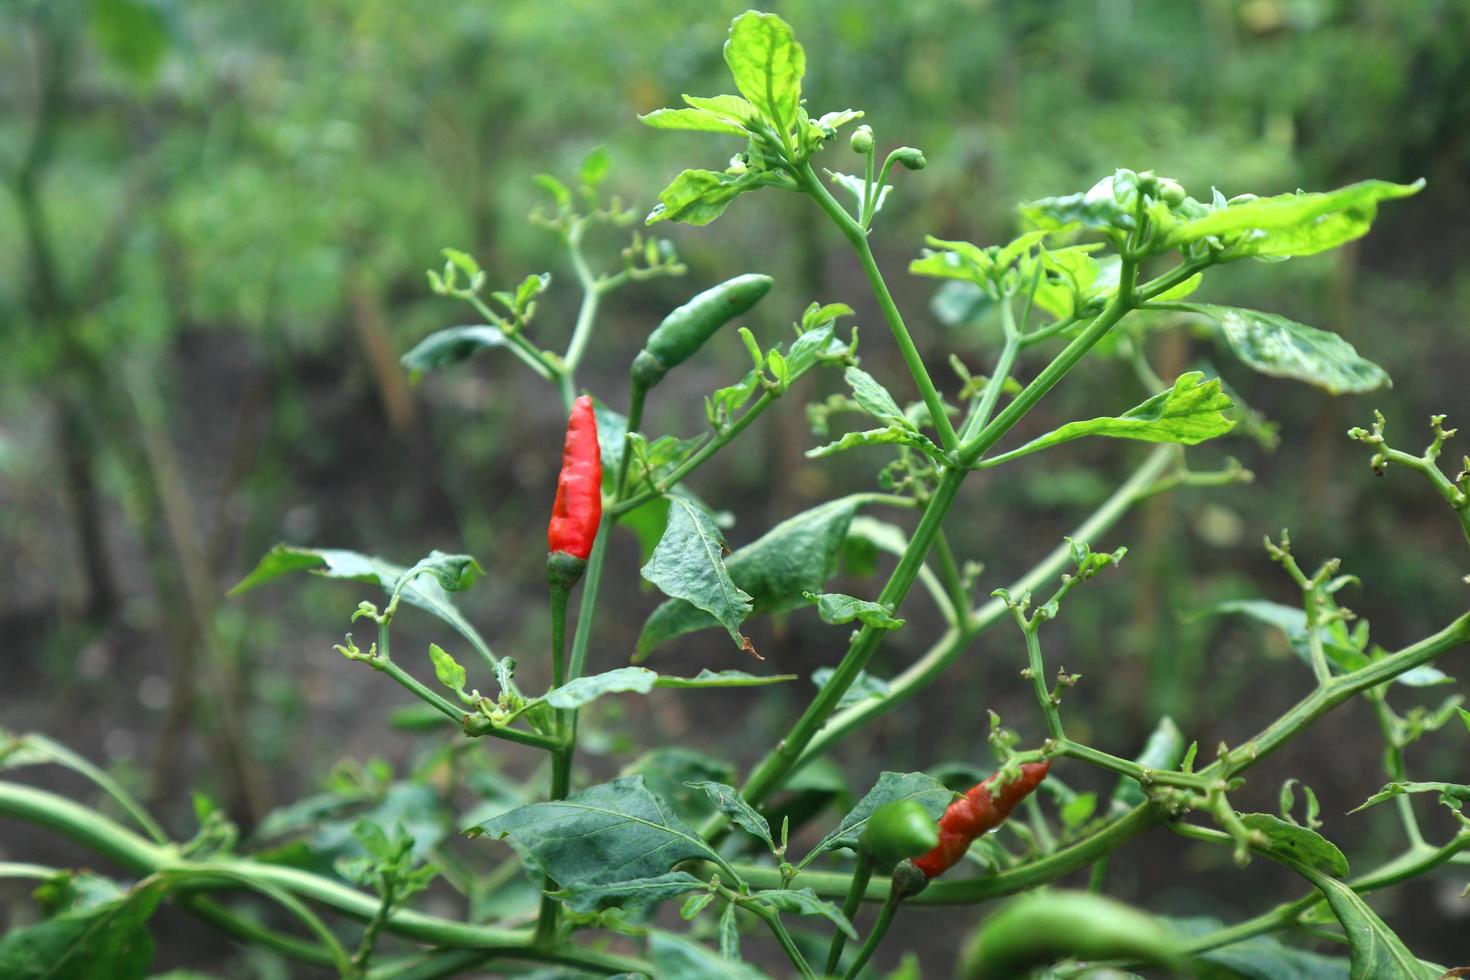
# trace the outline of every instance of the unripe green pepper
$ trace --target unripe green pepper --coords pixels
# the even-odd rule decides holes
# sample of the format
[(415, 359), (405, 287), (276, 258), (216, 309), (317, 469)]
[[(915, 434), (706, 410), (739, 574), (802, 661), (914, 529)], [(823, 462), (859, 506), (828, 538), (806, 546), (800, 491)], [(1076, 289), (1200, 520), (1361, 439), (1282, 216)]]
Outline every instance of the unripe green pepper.
[(1110, 898), (1082, 891), (1048, 890), (1027, 894), (1008, 903), (986, 920), (967, 945), (957, 976), (970, 980), (1006, 980), (1027, 975), (1028, 970), (1069, 958), (1085, 961), (1122, 959), (1139, 960), (1183, 973), (1186, 967), (1179, 937), (1151, 915)]
[(773, 280), (766, 275), (748, 274), (730, 279), (697, 295), (670, 313), (650, 335), (643, 349), (634, 360), (632, 371), (634, 382), (645, 389), (653, 387), (665, 373), (689, 358), (722, 326), (750, 309), (770, 290)]
[(938, 824), (916, 800), (909, 799), (890, 802), (878, 808), (870, 817), (860, 839), (860, 846), (871, 856), (877, 868), (887, 871), (902, 860), (919, 856), (933, 849), (939, 842)]

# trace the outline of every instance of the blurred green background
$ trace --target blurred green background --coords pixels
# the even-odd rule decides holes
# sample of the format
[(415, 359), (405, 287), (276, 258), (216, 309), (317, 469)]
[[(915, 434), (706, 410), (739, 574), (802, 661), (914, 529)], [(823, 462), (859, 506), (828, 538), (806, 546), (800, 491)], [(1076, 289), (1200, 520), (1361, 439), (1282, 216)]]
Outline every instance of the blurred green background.
[[(542, 538), (564, 417), (556, 394), (511, 358), (489, 356), (411, 387), (396, 358), (431, 330), (467, 321), (468, 309), (428, 292), (423, 273), (448, 245), (476, 254), (496, 289), (548, 269), (554, 277), (533, 331), (544, 347), (564, 345), (579, 297), (554, 237), (527, 222), (540, 171), (566, 176), (597, 145), (613, 157), (609, 186), (644, 209), (679, 168), (720, 166), (735, 146), (641, 128), (634, 114), (729, 88), (719, 50), (729, 18), (748, 4), (580, 0), (319, 0), (310, 4), (159, 0), (0, 0), (0, 642), (3, 724), (46, 732), (115, 770), (175, 824), (188, 825), (190, 785), (211, 793), (246, 822), (312, 788), (341, 756), (409, 758), (420, 743), (383, 725), (399, 693), (331, 652), (360, 596), (351, 585), (310, 581), (228, 600), (223, 594), (275, 541), (352, 548), (408, 563), (433, 548), (474, 553), (490, 573), (464, 605), (495, 647), (544, 674)], [(1234, 622), (1180, 615), (1220, 598), (1262, 595), (1291, 603), (1293, 589), (1258, 546), (1263, 534), (1289, 526), (1304, 563), (1339, 555), (1365, 586), (1344, 598), (1392, 649), (1440, 626), (1465, 606), (1464, 559), (1452, 517), (1411, 473), (1376, 480), (1343, 431), (1384, 410), (1395, 443), (1418, 451), (1432, 411), (1469, 424), (1470, 332), (1470, 0), (960, 0), (911, 4), (772, 0), (806, 45), (811, 107), (864, 109), (881, 145), (921, 146), (930, 168), (900, 177), (874, 245), (936, 377), (953, 394), (950, 352), (983, 373), (997, 345), (987, 326), (946, 329), (928, 311), (932, 285), (902, 272), (927, 233), (991, 245), (1014, 235), (1016, 201), (1083, 189), (1120, 165), (1176, 177), (1195, 195), (1322, 189), (1365, 178), (1429, 181), (1420, 196), (1386, 206), (1369, 238), (1328, 255), (1278, 265), (1242, 264), (1210, 274), (1202, 298), (1273, 311), (1341, 333), (1397, 380), (1395, 389), (1345, 399), (1248, 373), (1206, 341), (1175, 330), (1151, 341), (1150, 358), (1168, 376), (1210, 359), (1246, 402), (1280, 424), (1278, 449), (1241, 439), (1197, 453), (1202, 468), (1232, 453), (1258, 474), (1254, 485), (1157, 498), (1096, 546), (1131, 546), (1124, 567), (1074, 599), (1049, 641), (1049, 659), (1085, 675), (1071, 702), (1076, 734), (1128, 756), (1164, 711), (1204, 746), (1239, 740), (1306, 690), (1311, 677), (1278, 637)], [(609, 300), (580, 383), (618, 408), (625, 404), (626, 365), (650, 327), (692, 292), (742, 271), (770, 272), (779, 285), (748, 322), (769, 344), (811, 299), (852, 303), (862, 327), (864, 366), (906, 396), (910, 385), (846, 245), (801, 199), (771, 191), (741, 199), (710, 229), (672, 228), (688, 276), (627, 287)], [(972, 480), (951, 524), (958, 552), (986, 562), (985, 591), (1030, 566), (1142, 456), (1142, 448), (1078, 445)], [(881, 769), (985, 761), (985, 708), (1036, 738), (1018, 638), (996, 627), (935, 690), (842, 747), (836, 759), (860, 789)], [(707, 502), (733, 513), (732, 546), (828, 495), (873, 484), (874, 455), (811, 463), (803, 405), (837, 388), (819, 376), (692, 481)], [(1342, 816), (1383, 782), (1371, 711), (1353, 704), (1260, 768), (1236, 805), (1272, 810), (1280, 779), (1302, 777), (1323, 797), (1325, 832), (1367, 862), (1388, 852), (1395, 829), (1389, 808)], [(585, 760), (590, 773), (613, 772), (637, 748), (677, 741), (748, 764), (787, 726), (811, 690), (805, 680), (785, 691), (655, 701), (649, 713), (599, 705), (602, 752)], [(1163, 911), (1241, 915), (1298, 890), (1277, 868), (1226, 869), (1217, 854), (1153, 838), (1113, 860), (1114, 890)], [(1374, 899), (1420, 955), (1452, 961), (1470, 923), (1458, 884), (1442, 878)], [(657, 391), (649, 429), (694, 435), (693, 403), (749, 364), (732, 332)], [(637, 588), (635, 545), (618, 543), (593, 668), (620, 666), (656, 596)], [(1033, 427), (1118, 411), (1135, 402), (1127, 363), (1102, 361), (1071, 378), (1041, 409)], [(753, 628), (771, 668), (803, 674), (839, 658), (845, 636), (804, 613)], [(1411, 776), (1470, 781), (1463, 731), (1414, 747)], [(911, 660), (942, 627), (922, 595), (876, 665), (881, 674)], [(659, 655), (677, 668), (744, 668), (726, 641), (696, 633)], [(0, 857), (65, 861), (66, 848), (41, 834), (4, 827)], [(163, 956), (250, 975), (234, 952), (192, 949), (182, 926)], [(591, 248), (602, 267), (615, 267), (620, 232)], [(423, 622), (403, 623), (402, 650), (434, 636)], [(820, 163), (853, 169), (842, 140)], [(1144, 860), (1155, 844), (1178, 860)]]

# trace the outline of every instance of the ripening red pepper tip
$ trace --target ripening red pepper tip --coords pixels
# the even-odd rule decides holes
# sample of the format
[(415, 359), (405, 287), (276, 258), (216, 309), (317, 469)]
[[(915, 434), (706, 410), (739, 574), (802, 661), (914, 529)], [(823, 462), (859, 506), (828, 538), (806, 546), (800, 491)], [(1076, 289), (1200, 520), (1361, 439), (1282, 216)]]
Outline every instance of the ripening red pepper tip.
[(602, 472), (600, 448), (592, 399), (585, 395), (575, 399), (566, 430), (562, 466), (558, 480), (552, 516), (548, 528), (548, 547), (550, 554), (565, 553), (585, 561), (589, 555), (600, 523), (602, 504), (601, 494)]
[(951, 803), (939, 821), (939, 844), (933, 849), (912, 862), (929, 880), (941, 875), (961, 859), (975, 839), (998, 826), (1009, 816), (1012, 810), (1040, 784), (1050, 770), (1051, 761), (1047, 761), (1023, 764), (1018, 775), (992, 794), (990, 787), (997, 776), (993, 775), (972, 788), (962, 797)]

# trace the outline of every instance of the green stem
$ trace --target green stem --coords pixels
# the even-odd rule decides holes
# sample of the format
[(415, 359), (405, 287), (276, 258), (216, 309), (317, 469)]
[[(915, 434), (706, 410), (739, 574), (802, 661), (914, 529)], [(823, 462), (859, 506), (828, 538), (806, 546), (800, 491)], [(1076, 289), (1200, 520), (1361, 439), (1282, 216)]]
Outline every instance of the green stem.
[(758, 903), (750, 903), (743, 906), (764, 921), (791, 962), (805, 980), (816, 980), (816, 975), (784, 926), (775, 910)]
[[(379, 899), (330, 879), (301, 869), (238, 858), (223, 857), (196, 863), (180, 859), (176, 845), (156, 845), (104, 815), (51, 792), (0, 780), (0, 815), (27, 821), (71, 839), (140, 876), (161, 872), (219, 873), (209, 877), (195, 877), (198, 887), (239, 883), (241, 876), (322, 904), (357, 919), (369, 922), (379, 909)], [(608, 972), (652, 973), (651, 965), (637, 959), (566, 945), (551, 950), (532, 947), (530, 930), (511, 930), (451, 920), (399, 907), (391, 912), (384, 926), (388, 932), (427, 944), (485, 950), (510, 959), (561, 964)]]
[(1012, 331), (1007, 331), (1006, 340), (991, 377), (982, 395), (981, 402), (972, 415), (965, 421), (961, 434), (962, 441), (972, 437), (976, 431), (983, 429), (987, 425), (991, 418), (1007, 381), (1012, 373), (1021, 345), (1020, 338)]
[[(742, 789), (743, 796), (752, 803), (760, 802), (779, 785), (871, 658), (887, 631), (865, 625), (857, 634), (844, 657), (787, 736), (757, 765)], [(946, 470), (939, 480), (905, 552), (876, 601), (896, 610), (914, 582), (966, 475), (963, 470)]]
[[(800, 757), (797, 768), (822, 755), (849, 735), (903, 704), (938, 678), (978, 635), (1008, 614), (1006, 605), (1000, 599), (993, 599), (968, 616), (968, 627), (950, 629), (921, 657), (892, 680), (884, 697), (864, 699), (861, 703), (834, 713)], [(1172, 458), (1172, 447), (1161, 447), (1152, 451), (1145, 462), (1070, 534), (1076, 540), (1092, 540), (1110, 529), (1167, 469)], [(1066, 568), (1071, 559), (1069, 547), (1064, 543), (1056, 547), (1025, 575), (1010, 586), (1010, 592), (1018, 595), (1037, 588)]]
[(506, 727), (497, 727), (487, 718), (473, 715), (454, 705), (409, 674), (386, 656), (385, 649), (380, 641), (379, 655), (367, 661), (374, 669), (385, 673), (410, 692), (461, 726), (466, 734), (472, 737), (487, 735), (516, 743), (553, 751), (562, 747), (562, 741), (553, 737)]
[(862, 947), (844, 975), (844, 980), (854, 980), (876, 951), (887, 931), (902, 900), (896, 890), (890, 890), (877, 919), (871, 929)]
[(1168, 770), (1157, 770), (1144, 767), (1137, 763), (1064, 738), (1053, 742), (1048, 748), (1048, 755), (1070, 757), (1120, 774), (1136, 781), (1145, 789), (1154, 784), (1173, 786), (1205, 792), (1215, 780), (1211, 777)]
[(1119, 292), (1096, 318), (1049, 363), (1035, 379), (1029, 384), (990, 422), (975, 436), (959, 447), (957, 453), (960, 466), (970, 466), (1002, 437), (1073, 368), (1076, 364), (1130, 310), (1124, 297), (1131, 295), (1132, 285), (1137, 273), (1136, 265), (1125, 260), (1120, 273), (1121, 283)]
[[(508, 349), (531, 368), (539, 376), (544, 380), (553, 381), (558, 375), (547, 362), (544, 353), (523, 336), (519, 330), (502, 330), (508, 344)], [(469, 294), (465, 297), (489, 324), (496, 324), (502, 321), (476, 296)]]
[(939, 437), (939, 443), (948, 452), (957, 447), (957, 437), (934, 384), (879, 270), (868, 243), (866, 232), (831, 195), (816, 176), (809, 163), (802, 163), (798, 175), (807, 192), (838, 226), (856, 252), (901, 354), (927, 408)]
[[(865, 891), (873, 871), (873, 862), (871, 856), (864, 850), (859, 850), (857, 862), (843, 905), (843, 915), (849, 922), (853, 921), (862, 903)], [(829, 950), (824, 972), (828, 975), (835, 975), (847, 940), (846, 933), (839, 929), (835, 931)]]
[(1050, 737), (1058, 742), (1066, 740), (1060, 716), (1058, 705), (1054, 702), (1046, 680), (1045, 669), (1039, 642), (1037, 624), (1023, 624), (1023, 630), (1028, 659), (1028, 668), (1035, 696), (1045, 718)]

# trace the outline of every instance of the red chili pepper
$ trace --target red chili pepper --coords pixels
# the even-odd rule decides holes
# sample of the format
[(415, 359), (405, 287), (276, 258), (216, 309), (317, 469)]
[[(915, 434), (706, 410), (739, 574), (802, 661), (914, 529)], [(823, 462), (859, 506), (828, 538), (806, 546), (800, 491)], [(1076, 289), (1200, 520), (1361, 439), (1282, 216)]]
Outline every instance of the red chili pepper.
[(550, 554), (565, 553), (585, 561), (590, 554), (601, 518), (601, 456), (592, 399), (585, 395), (576, 399), (572, 407), (566, 432), (562, 465), (548, 531), (548, 546)]
[(1040, 784), (1049, 771), (1051, 763), (1047, 760), (1040, 763), (1023, 764), (1018, 775), (992, 794), (990, 787), (997, 776), (992, 776), (973, 787), (963, 797), (951, 803), (939, 821), (940, 843), (931, 851), (913, 860), (913, 864), (929, 879), (941, 875), (961, 859), (975, 839), (998, 826), (1009, 816), (1012, 810)]

